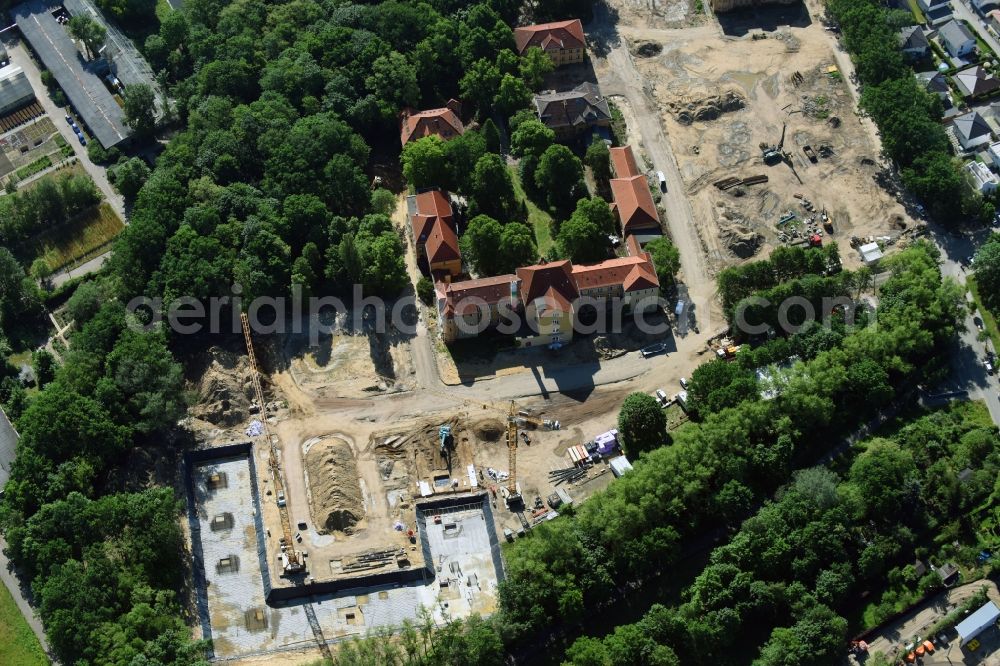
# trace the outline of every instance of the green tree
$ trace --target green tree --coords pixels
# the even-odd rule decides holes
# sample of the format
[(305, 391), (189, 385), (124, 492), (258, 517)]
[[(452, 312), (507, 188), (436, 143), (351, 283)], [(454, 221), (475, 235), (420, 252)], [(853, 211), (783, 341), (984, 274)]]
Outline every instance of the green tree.
[(521, 109), (527, 108), (530, 104), (532, 99), (531, 92), (522, 80), (510, 74), (504, 74), (501, 80), (494, 101), (494, 106), (499, 113), (506, 117)]
[(43, 388), (54, 380), (57, 366), (54, 356), (47, 350), (43, 348), (35, 350), (32, 354), (32, 366), (38, 387)]
[(364, 244), (361, 255), (364, 262), (363, 281), (365, 288), (365, 293), (375, 294), (383, 296), (396, 296), (409, 281), (404, 260), (404, 252), (399, 237), (391, 231), (385, 231)]
[(554, 64), (549, 56), (545, 51), (538, 47), (532, 46), (525, 53), (520, 62), (520, 73), (522, 78), (529, 89), (536, 92), (542, 89), (545, 81), (545, 77), (552, 72), (554, 68)]
[(593, 175), (599, 186), (603, 187), (607, 187), (611, 176), (610, 163), (610, 153), (607, 144), (595, 134), (587, 150), (585, 156), (584, 161), (587, 166), (591, 168)]
[(96, 58), (106, 39), (107, 33), (105, 27), (89, 16), (83, 15), (73, 15), (68, 22), (68, 27), (71, 35), (84, 43), (91, 58)]
[(562, 255), (579, 264), (595, 263), (607, 258), (609, 244), (606, 236), (599, 227), (584, 217), (574, 214), (571, 218), (562, 224), (557, 235), (556, 241)]
[(680, 253), (674, 244), (666, 237), (659, 237), (646, 244), (645, 250), (649, 252), (661, 286), (671, 285), (675, 282), (676, 276), (680, 269)]
[(396, 195), (389, 190), (379, 187), (372, 192), (371, 199), (371, 206), (372, 212), (385, 215), (391, 215), (395, 210), (397, 203)]
[(125, 197), (130, 200), (134, 199), (150, 174), (150, 170), (145, 161), (138, 157), (133, 157), (118, 164), (113, 169), (109, 169), (110, 174), (113, 174), (113, 182), (116, 189)]
[(407, 143), (402, 152), (401, 159), (404, 175), (412, 187), (419, 189), (435, 186), (440, 186), (450, 180), (449, 173), (449, 166), (444, 147), (444, 143), (436, 134)]
[(482, 276), (496, 275), (501, 264), (500, 257), (500, 249), (503, 227), (497, 220), (486, 215), (479, 215), (470, 220), (466, 229), (460, 240), (460, 246), (463, 257), (469, 264), (475, 267), (477, 273)]
[(91, 280), (83, 283), (78, 286), (68, 300), (66, 306), (67, 312), (74, 322), (77, 328), (81, 327), (98, 312), (103, 296), (103, 289), (99, 282)]
[(974, 274), (979, 293), (988, 308), (1000, 314), (1000, 234), (994, 233), (977, 251), (974, 260)]
[(500, 72), (496, 65), (485, 59), (479, 59), (469, 68), (459, 82), (459, 87), (463, 100), (467, 100), (476, 110), (480, 115), (486, 115), (491, 111), (494, 100), (497, 96), (501, 80)]
[(513, 273), (516, 268), (532, 264), (537, 260), (537, 248), (535, 242), (533, 230), (525, 224), (517, 221), (505, 224), (501, 233), (497, 271), (501, 273)]
[(131, 424), (138, 432), (145, 434), (170, 427), (183, 415), (185, 407), (182, 396), (183, 380), (182, 367), (175, 362), (166, 345), (166, 336), (161, 332), (137, 332), (126, 328), (107, 359), (107, 377), (110, 383), (100, 385), (98, 391), (104, 405), (116, 404), (128, 414), (122, 422)]
[(544, 193), (550, 206), (557, 211), (568, 211), (586, 190), (583, 180), (583, 170), (581, 161), (564, 145), (556, 144), (548, 147), (541, 156), (534, 177), (538, 191)]
[(494, 153), (487, 153), (477, 161), (470, 180), (470, 195), (472, 199), (470, 210), (472, 215), (484, 214), (498, 220), (509, 221), (517, 212), (517, 200), (512, 177), (503, 158)]
[(426, 305), (429, 306), (433, 304), (435, 296), (435, 291), (433, 283), (430, 279), (425, 276), (421, 276), (416, 285), (416, 292), (421, 301)]
[(667, 441), (666, 428), (666, 417), (656, 400), (650, 395), (640, 392), (633, 392), (628, 395), (623, 402), (618, 418), (618, 428), (622, 441), (622, 445), (627, 454), (634, 458), (644, 452), (652, 451), (664, 445)]
[(483, 125), (481, 130), (485, 143), (486, 151), (492, 153), (500, 154), (502, 149), (500, 136), (498, 128), (491, 118), (487, 118)]
[(126, 124), (140, 137), (150, 137), (155, 129), (155, 93), (149, 85), (142, 83), (135, 83), (127, 86), (123, 95), (124, 102), (123, 109)]
[(395, 50), (388, 54), (378, 57), (372, 65), (371, 73), (365, 80), (366, 88), (382, 102), (386, 104), (384, 112), (391, 116), (404, 106), (414, 106), (418, 104), (420, 96), (417, 78), (416, 70), (406, 57)]
[(614, 214), (606, 201), (598, 197), (581, 198), (576, 203), (576, 207), (573, 213), (574, 217), (582, 218), (590, 222), (599, 228), (601, 232), (607, 235), (614, 234), (616, 230)]
[(522, 121), (514, 130), (511, 136), (511, 148), (514, 155), (521, 158), (532, 156), (538, 159), (555, 142), (555, 133), (536, 118)]

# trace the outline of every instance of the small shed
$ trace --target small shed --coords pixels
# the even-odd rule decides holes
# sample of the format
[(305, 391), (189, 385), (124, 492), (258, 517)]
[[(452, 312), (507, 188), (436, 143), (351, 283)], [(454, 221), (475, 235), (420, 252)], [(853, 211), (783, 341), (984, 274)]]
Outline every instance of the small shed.
[(936, 569), (936, 571), (945, 586), (951, 586), (957, 579), (959, 572), (958, 566), (951, 562), (949, 562)]
[(627, 472), (633, 469), (632, 466), (625, 456), (620, 456), (610, 460), (609, 465), (615, 477), (618, 478)]
[(1000, 617), (1000, 609), (993, 601), (989, 601), (956, 626), (956, 631), (960, 640), (960, 645), (965, 645), (974, 638), (994, 624)]
[(883, 253), (877, 243), (873, 242), (859, 246), (859, 250), (862, 259), (867, 266), (874, 266), (883, 257)]

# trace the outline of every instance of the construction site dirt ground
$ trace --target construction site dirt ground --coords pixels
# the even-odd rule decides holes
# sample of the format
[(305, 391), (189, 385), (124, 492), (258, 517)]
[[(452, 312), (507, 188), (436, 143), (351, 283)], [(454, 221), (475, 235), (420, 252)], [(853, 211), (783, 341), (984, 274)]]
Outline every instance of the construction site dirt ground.
[[(876, 180), (883, 168), (879, 146), (858, 116), (844, 75), (836, 66), (836, 39), (819, 21), (819, 7), (808, 2), (806, 20), (767, 31), (749, 29), (754, 15), (746, 16), (747, 30), (727, 36), (717, 22), (686, 29), (647, 28), (650, 9), (644, 2), (640, 12), (630, 0), (611, 0), (618, 15), (617, 35), (629, 49), (647, 96), (659, 112), (664, 135), (670, 143), (692, 206), (699, 236), (712, 275), (727, 266), (765, 256), (781, 243), (778, 232), (787, 231), (789, 241), (800, 240), (811, 229), (804, 219), (817, 218), (812, 226), (829, 242), (817, 215), (824, 210), (830, 216), (845, 267), (857, 267), (861, 260), (849, 245), (850, 236), (897, 236), (916, 227), (890, 186), (884, 189)], [(780, 140), (785, 125), (784, 149), (792, 162), (764, 165), (760, 144), (775, 146)], [(720, 190), (712, 184), (730, 177), (744, 178), (766, 174), (769, 182)], [(624, 98), (612, 98), (624, 114), (632, 143), (637, 143), (632, 112)], [(792, 211), (799, 220), (778, 228), (779, 219)], [(608, 61), (593, 57), (598, 79)], [(814, 164), (803, 150), (808, 144), (818, 155)], [(654, 3), (666, 15), (674, 3)], [(803, 199), (811, 201), (815, 212), (804, 210)], [(727, 15), (727, 27), (738, 23)]]

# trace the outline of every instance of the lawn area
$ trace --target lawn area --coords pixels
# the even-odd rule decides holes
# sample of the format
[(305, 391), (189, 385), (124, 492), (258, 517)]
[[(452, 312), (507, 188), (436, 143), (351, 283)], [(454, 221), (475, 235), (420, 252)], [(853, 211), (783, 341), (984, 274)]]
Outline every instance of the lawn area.
[(1000, 329), (998, 329), (996, 318), (993, 313), (986, 309), (983, 305), (978, 292), (978, 288), (974, 277), (970, 275), (966, 278), (967, 285), (973, 297), (984, 324), (984, 326), (992, 341), (993, 350), (1000, 354)]
[(42, 666), (50, 663), (37, 639), (20, 612), (8, 590), (4, 585), (0, 585), (0, 662), (6, 666)]
[(526, 203), (528, 214), (528, 223), (533, 227), (539, 256), (545, 256), (549, 249), (553, 244), (551, 229), (552, 225), (552, 217), (536, 205), (526, 196), (520, 180), (519, 170), (515, 167), (509, 167), (517, 197)]
[(124, 228), (122, 221), (105, 201), (61, 225), (47, 231), (35, 239), (35, 255), (44, 259), (52, 272), (89, 260), (105, 251), (110, 243)]

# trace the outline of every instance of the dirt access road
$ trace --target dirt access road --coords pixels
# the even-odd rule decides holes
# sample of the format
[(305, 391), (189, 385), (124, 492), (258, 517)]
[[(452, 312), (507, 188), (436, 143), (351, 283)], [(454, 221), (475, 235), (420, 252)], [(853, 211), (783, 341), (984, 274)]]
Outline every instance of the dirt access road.
[[(619, 95), (625, 97), (633, 109), (644, 147), (653, 163), (654, 169), (663, 172), (667, 181), (667, 191), (662, 198), (662, 204), (667, 212), (667, 220), (673, 241), (680, 251), (682, 272), (681, 278), (688, 287), (691, 298), (695, 303), (706, 304), (714, 298), (715, 286), (706, 269), (703, 251), (696, 230), (694, 217), (678, 167), (669, 142), (664, 135), (659, 114), (652, 109), (652, 102), (625, 42), (618, 34), (618, 27), (612, 20), (605, 5), (598, 3), (593, 22), (587, 26), (587, 33), (611, 47), (606, 57), (608, 67), (598, 68), (598, 82), (604, 95)], [(719, 28), (714, 25), (683, 29), (684, 35), (694, 39), (693, 32), (714, 36)]]

